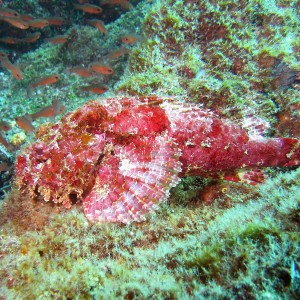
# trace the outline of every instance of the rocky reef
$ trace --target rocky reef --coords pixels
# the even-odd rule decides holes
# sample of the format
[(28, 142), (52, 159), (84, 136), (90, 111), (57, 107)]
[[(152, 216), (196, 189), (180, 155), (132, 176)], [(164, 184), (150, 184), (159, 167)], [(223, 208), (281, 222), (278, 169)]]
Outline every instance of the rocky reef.
[[(2, 63), (0, 82), (2, 88), (0, 92), (1, 119), (11, 127), (8, 131), (1, 128), (3, 136), (14, 148), (1, 150), (1, 160), (11, 166), (26, 144), (32, 147), (36, 134), (20, 127), (15, 118), (29, 115), (40, 140), (50, 135), (63, 115), (80, 107), (91, 99), (154, 96), (180, 99), (189, 105), (196, 105), (249, 130), (255, 130), (269, 138), (299, 138), (300, 108), (299, 72), (300, 68), (299, 13), (299, 1), (195, 1), (189, 0), (131, 1), (132, 6), (112, 5), (110, 1), (90, 1), (91, 5), (101, 6), (106, 33), (88, 24), (88, 20), (96, 18), (59, 1), (3, 1), (2, 7), (16, 10), (20, 14), (30, 14), (36, 18), (61, 17), (65, 25), (35, 29), (20, 30), (0, 19), (4, 27), (0, 39), (9, 36), (20, 40), (38, 31), (41, 35), (36, 43), (7, 44), (1, 41), (1, 52), (12, 64)], [(197, 176), (187, 176), (171, 189), (169, 199), (143, 222), (126, 225), (110, 223), (92, 224), (87, 221), (77, 196), (69, 200), (72, 205), (71, 210), (51, 202), (42, 201), (31, 194), (21, 194), (12, 178), (12, 191), (7, 192), (7, 183), (13, 174), (13, 167), (4, 170), (1, 174), (5, 199), (0, 202), (0, 299), (202, 299), (296, 299), (300, 292), (299, 213), (299, 196), (300, 169), (294, 166), (270, 168), (253, 171), (258, 184), (254, 185)], [(33, 87), (37, 80), (56, 73), (60, 80), (50, 85)], [(50, 117), (32, 118), (40, 110), (49, 105), (53, 106)], [(61, 44), (53, 44), (46, 40), (63, 34), (67, 40)], [(86, 145), (93, 141), (88, 133), (75, 137)], [(13, 77), (12, 66), (17, 66), (23, 75), (23, 80)], [(91, 86), (103, 87), (100, 96), (86, 89)], [(75, 68), (89, 72), (91, 76), (85, 77), (73, 72)], [(52, 104), (57, 100), (64, 109), (58, 113)], [(245, 120), (252, 120), (253, 124), (245, 124)], [(95, 67), (102, 72), (95, 75)]]

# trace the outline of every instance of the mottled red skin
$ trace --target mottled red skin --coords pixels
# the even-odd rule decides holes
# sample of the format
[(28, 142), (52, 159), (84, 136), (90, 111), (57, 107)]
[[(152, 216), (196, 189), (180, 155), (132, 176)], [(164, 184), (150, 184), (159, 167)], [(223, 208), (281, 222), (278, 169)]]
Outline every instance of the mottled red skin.
[(259, 167), (285, 166), (299, 164), (299, 140), (291, 138), (265, 138), (261, 136), (249, 136), (246, 130), (235, 124), (227, 120), (221, 119), (214, 115), (192, 106), (190, 111), (178, 113), (171, 109), (166, 111), (169, 118), (175, 123), (176, 129), (172, 131), (172, 136), (180, 146), (182, 153), (180, 160), (183, 164), (182, 175), (201, 175), (240, 168), (260, 166)]
[(232, 174), (232, 170), (247, 167), (298, 165), (300, 156), (299, 139), (279, 138), (274, 139), (248, 135), (246, 130), (237, 125), (195, 105), (177, 102), (172, 99), (153, 97), (146, 98), (120, 98), (108, 99), (102, 102), (91, 102), (74, 112), (68, 114), (58, 123), (49, 128), (40, 129), (37, 142), (29, 146), (17, 157), (16, 168), (16, 181), (20, 189), (34, 197), (38, 197), (70, 207), (75, 200), (82, 200), (85, 214), (91, 222), (104, 222), (109, 221), (126, 223), (143, 220), (146, 213), (155, 209), (160, 202), (167, 199), (170, 188), (176, 185), (181, 177), (189, 175), (212, 176), (217, 173), (228, 172)]

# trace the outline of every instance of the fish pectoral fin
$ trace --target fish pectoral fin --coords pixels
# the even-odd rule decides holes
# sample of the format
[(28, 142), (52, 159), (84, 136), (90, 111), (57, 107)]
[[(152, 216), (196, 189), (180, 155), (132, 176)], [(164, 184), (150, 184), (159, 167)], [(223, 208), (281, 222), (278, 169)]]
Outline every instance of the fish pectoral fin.
[(258, 184), (263, 183), (268, 177), (264, 170), (260, 168), (245, 169), (243, 168), (241, 169), (230, 171), (228, 171), (222, 174), (222, 179), (224, 180), (236, 182), (241, 182), (247, 184), (253, 185), (254, 186)]
[(173, 139), (164, 134), (150, 137), (137, 137), (132, 143), (123, 145), (116, 145), (114, 149), (114, 153), (107, 154), (103, 159), (99, 167), (96, 181), (94, 186), (90, 192), (83, 200), (84, 211), (87, 218), (92, 222), (116, 222), (129, 223), (133, 221), (141, 221), (145, 219), (145, 214), (157, 209), (159, 203), (164, 201), (168, 198), (170, 188), (175, 186), (180, 180), (178, 176), (181, 170), (181, 163), (179, 160), (180, 152)]

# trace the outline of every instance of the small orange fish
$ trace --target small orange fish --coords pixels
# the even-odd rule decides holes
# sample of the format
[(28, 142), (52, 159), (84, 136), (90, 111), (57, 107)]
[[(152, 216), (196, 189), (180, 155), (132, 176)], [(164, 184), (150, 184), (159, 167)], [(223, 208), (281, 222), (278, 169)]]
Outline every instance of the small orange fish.
[(108, 87), (102, 85), (98, 85), (94, 84), (96, 85), (92, 85), (81, 87), (82, 92), (83, 91), (87, 91), (97, 94), (101, 94), (105, 93), (108, 89)]
[(20, 18), (18, 17), (0, 17), (0, 20), (4, 21), (17, 28), (21, 29), (25, 30), (23, 29), (28, 29), (29, 27), (29, 25), (24, 21)]
[(25, 131), (30, 132), (31, 132), (35, 131), (35, 127), (32, 125), (32, 121), (30, 117), (30, 115), (25, 115), (23, 116), (14, 118), (18, 126)]
[(0, 165), (0, 172), (2, 172), (10, 170), (12, 167), (12, 166), (5, 162), (1, 162)]
[(7, 130), (8, 132), (11, 128), (11, 127), (7, 122), (1, 121), (0, 124), (0, 129), (6, 132)]
[(65, 106), (61, 105), (57, 99), (54, 99), (51, 105), (48, 106), (43, 108), (39, 111), (31, 115), (32, 120), (36, 120), (37, 118), (46, 117), (46, 118), (58, 116), (56, 115), (63, 113), (65, 110)]
[(33, 18), (31, 15), (20, 15), (19, 17), (24, 21), (26, 22), (34, 19)]
[(78, 4), (74, 4), (74, 8), (78, 10), (81, 10), (87, 13), (94, 14), (99, 14), (103, 11), (101, 7), (95, 5), (89, 4), (81, 4), (83, 5)]
[(0, 52), (0, 61), (4, 59), (8, 59), (8, 58), (7, 54), (1, 51)]
[(19, 39), (19, 43), (31, 43), (35, 42), (40, 38), (41, 34), (40, 32), (36, 32), (21, 39)]
[(89, 69), (82, 67), (75, 67), (68, 70), (71, 74), (72, 73), (76, 74), (82, 77), (89, 77), (94, 75)]
[(57, 82), (60, 78), (59, 75), (55, 74), (53, 75), (51, 75), (43, 78), (31, 84), (31, 89), (33, 89), (39, 86), (41, 86), (53, 84)]
[(121, 38), (121, 39), (123, 43), (128, 44), (135, 44), (139, 39), (140, 38), (135, 35), (126, 35)]
[(49, 25), (49, 24), (48, 20), (44, 19), (36, 19), (32, 20), (27, 23), (30, 27), (37, 28), (43, 28)]
[(47, 118), (48, 117), (52, 117), (54, 114), (54, 110), (52, 106), (52, 105), (48, 106), (47, 106), (43, 108), (39, 111), (35, 113), (31, 114), (31, 117), (33, 121), (34, 121), (39, 118), (43, 117)]
[(53, 117), (54, 117), (65, 112), (66, 108), (63, 104), (62, 106), (59, 101), (57, 100), (59, 99), (54, 99), (52, 102), (53, 113)]
[(49, 22), (50, 25), (58, 26), (60, 26), (64, 23), (64, 19), (60, 17), (50, 17), (45, 19)]
[(113, 69), (106, 65), (101, 64), (103, 63), (98, 62), (94, 62), (89, 65), (89, 70), (94, 72), (97, 73), (106, 75), (110, 75), (114, 73)]
[(7, 69), (13, 74), (14, 78), (18, 80), (22, 80), (23, 78), (23, 74), (18, 65), (17, 64), (13, 64), (7, 59), (2, 59), (1, 62), (2, 66)]
[(126, 54), (129, 54), (130, 52), (130, 50), (124, 47), (120, 47), (120, 48), (113, 51), (109, 53), (106, 57), (107, 59), (111, 60), (116, 59)]
[(1, 39), (0, 37), (0, 42), (2, 42), (6, 44), (15, 44), (19, 43), (19, 39), (18, 38), (8, 37), (2, 37)]
[(4, 137), (0, 132), (0, 143), (5, 146), (8, 150), (11, 150), (12, 146)]
[(68, 36), (66, 35), (60, 35), (50, 38), (45, 39), (45, 41), (53, 44), (61, 44), (65, 43), (68, 39)]
[(127, 0), (103, 0), (102, 2), (101, 0), (101, 5), (107, 5), (111, 6), (115, 5), (119, 5), (123, 8), (128, 10), (133, 8), (133, 5)]
[(7, 8), (1, 7), (0, 10), (0, 16), (9, 17), (19, 17), (19, 13), (18, 13), (14, 10)]
[(95, 27), (101, 32), (105, 34), (107, 34), (107, 29), (106, 29), (104, 24), (101, 20), (95, 19), (89, 19), (91, 20), (86, 20), (87, 23), (92, 26)]

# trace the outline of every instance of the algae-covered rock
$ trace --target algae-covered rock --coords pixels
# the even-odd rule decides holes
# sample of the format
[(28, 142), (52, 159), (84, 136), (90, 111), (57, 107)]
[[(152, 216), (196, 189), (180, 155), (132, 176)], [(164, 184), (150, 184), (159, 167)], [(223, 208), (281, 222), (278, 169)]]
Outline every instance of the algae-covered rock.
[(276, 114), (283, 109), (289, 103), (299, 102), (299, 90), (291, 97), (284, 94), (299, 82), (299, 40), (295, 28), (299, 27), (299, 15), (297, 9), (297, 2), (291, 2), (287, 8), (282, 2), (268, 1), (229, 1), (157, 1), (147, 15), (143, 24), (145, 38), (132, 52), (129, 58), (129, 64), (122, 79), (117, 85), (117, 91), (143, 95), (150, 92), (170, 95), (179, 94), (184, 95), (187, 101), (202, 103), (211, 108), (230, 115), (233, 107), (239, 112), (249, 106), (254, 109), (254, 113), (264, 117), (273, 123), (277, 123)]
[[(3, 299), (251, 299), (296, 299), (300, 293), (299, 210), (300, 168), (264, 170), (265, 182), (255, 186), (197, 177), (185, 177), (171, 193), (169, 201), (143, 223), (127, 225), (107, 224), (89, 224), (75, 198), (71, 211), (36, 199), (21, 196), (15, 188), (7, 195), (7, 183), (12, 173), (5, 172), (0, 177), (1, 193), (7, 196), (0, 203), (0, 294)], [(23, 38), (30, 33), (41, 32), (41, 38), (33, 45), (0, 43), (0, 51), (6, 53), (11, 62), (18, 65), (24, 74), (24, 79), (18, 82), (6, 68), (0, 68), (0, 95), (1, 119), (12, 124), (15, 117), (32, 114), (50, 104), (56, 99), (70, 111), (99, 96), (82, 92), (81, 87), (92, 84), (104, 84), (110, 89), (99, 97), (132, 96), (179, 96), (187, 102), (194, 102), (240, 124), (246, 117), (253, 121), (263, 119), (272, 126), (263, 133), (273, 137), (280, 136), (299, 138), (299, 95), (300, 44), (299, 35), (299, 0), (225, 1), (184, 0), (132, 1), (133, 8), (128, 10), (119, 5), (110, 5), (111, 1), (88, 1), (103, 8), (104, 15), (92, 16), (75, 9), (70, 1), (21, 1), (4, 1), (2, 6), (41, 18), (56, 15), (66, 19), (64, 26), (39, 29), (20, 30), (2, 21), (0, 38), (7, 36)], [(114, 69), (114, 75), (100, 75), (84, 78), (69, 72), (72, 67), (88, 68), (94, 60)], [(59, 74), (60, 80), (53, 85), (39, 87), (31, 92), (28, 88), (36, 80), (51, 74)], [(106, 35), (87, 24), (86, 19), (102, 18), (108, 31)], [(45, 40), (58, 34), (66, 34), (68, 38), (66, 44), (52, 45)], [(23, 136), (23, 130), (14, 125), (10, 131), (2, 133), (9, 142), (13, 136)], [(34, 133), (26, 133), (26, 143), (35, 140)], [(46, 121), (44, 117), (33, 121), (35, 128)], [(121, 39), (125, 36), (130, 37), (131, 44), (124, 44)], [(59, 115), (49, 120), (54, 122), (60, 119)]]

